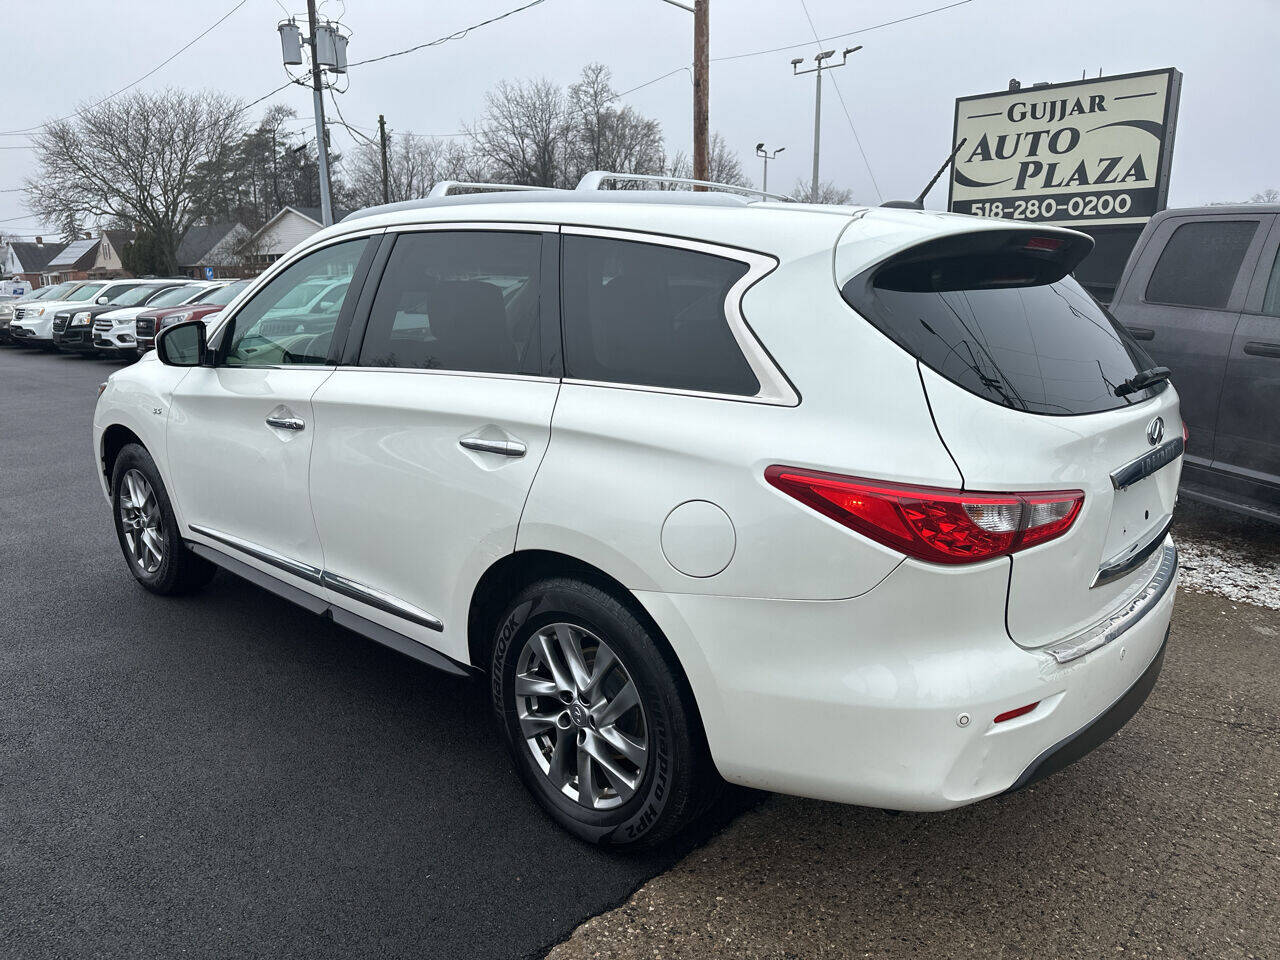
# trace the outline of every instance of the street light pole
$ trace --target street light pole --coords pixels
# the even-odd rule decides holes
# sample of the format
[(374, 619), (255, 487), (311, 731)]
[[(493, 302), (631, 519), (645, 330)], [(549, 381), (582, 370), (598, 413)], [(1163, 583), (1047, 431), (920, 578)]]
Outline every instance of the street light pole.
[(812, 73), (816, 75), (812, 178), (810, 201), (816, 202), (819, 188), (819, 172), (821, 112), (822, 72), (845, 65), (850, 54), (862, 49), (861, 45), (844, 49), (841, 62), (835, 63), (825, 63), (836, 54), (834, 50), (820, 52), (814, 58), (816, 67), (801, 71), (798, 66), (804, 62), (804, 58), (796, 58), (791, 61), (794, 77)]
[(761, 189), (762, 195), (767, 193), (767, 178), (768, 162), (786, 149), (785, 147), (779, 147), (770, 153), (765, 147), (765, 143), (761, 142), (756, 145), (756, 156), (763, 158), (763, 166), (762, 185)]

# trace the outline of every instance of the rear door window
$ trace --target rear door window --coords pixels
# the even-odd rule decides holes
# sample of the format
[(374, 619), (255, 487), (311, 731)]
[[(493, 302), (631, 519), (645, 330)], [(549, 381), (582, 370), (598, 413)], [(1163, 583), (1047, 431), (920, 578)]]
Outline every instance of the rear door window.
[(737, 260), (676, 247), (607, 238), (567, 235), (563, 239), (563, 330), (566, 378), (744, 396), (756, 396), (761, 386), (728, 325), (724, 307), (731, 288), (749, 269)]
[(542, 236), (538, 233), (487, 231), (431, 231), (398, 235), (372, 305), (358, 363), (363, 366), (510, 374), (537, 372), (539, 364)]
[(1152, 273), (1144, 298), (1149, 303), (1216, 309), (1226, 308), (1246, 253), (1257, 229), (1257, 222), (1252, 220), (1228, 221), (1209, 220), (1181, 224), (1171, 235)]
[(920, 282), (900, 283), (882, 273), (869, 282), (859, 276), (844, 286), (845, 299), (887, 335), (936, 372), (973, 393), (1009, 408), (1050, 415), (1072, 415), (1105, 411), (1143, 400), (1164, 388), (1163, 383), (1123, 398), (1115, 396), (1115, 386), (1153, 363), (1127, 331), (1070, 276), (1053, 282), (989, 287), (981, 283), (981, 270), (974, 270), (966, 282), (973, 284), (952, 289), (920, 289)]

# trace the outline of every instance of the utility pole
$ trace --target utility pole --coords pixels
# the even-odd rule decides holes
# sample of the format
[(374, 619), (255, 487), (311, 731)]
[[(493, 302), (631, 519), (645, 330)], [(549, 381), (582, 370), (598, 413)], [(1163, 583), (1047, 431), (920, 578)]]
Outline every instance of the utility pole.
[(325, 136), (325, 120), (318, 46), (316, 42), (317, 34), (317, 21), (315, 0), (307, 0), (309, 31), (311, 42), (311, 57), (314, 117), (316, 128), (322, 222), (325, 227), (333, 224), (328, 153)]
[(825, 63), (836, 54), (834, 50), (820, 52), (814, 58), (816, 67), (801, 71), (798, 65), (804, 62), (804, 58), (796, 58), (791, 61), (794, 76), (806, 75), (811, 73), (816, 74), (815, 106), (811, 195), (810, 202), (817, 202), (819, 183), (819, 171), (821, 112), (822, 72), (845, 65), (850, 54), (862, 49), (861, 45), (844, 49), (840, 63)]
[(386, 128), (384, 116), (380, 114), (378, 118), (381, 156), (382, 184), (383, 203), (389, 203), (389, 189)]
[(693, 178), (699, 180), (709, 180), (709, 0), (695, 0), (694, 15), (694, 46), (693, 165)]
[(762, 195), (767, 194), (767, 176), (768, 162), (786, 149), (785, 147), (780, 147), (776, 149), (771, 153), (766, 149), (764, 142), (759, 142), (756, 147), (756, 156), (763, 158), (763, 168), (762, 185), (761, 189)]

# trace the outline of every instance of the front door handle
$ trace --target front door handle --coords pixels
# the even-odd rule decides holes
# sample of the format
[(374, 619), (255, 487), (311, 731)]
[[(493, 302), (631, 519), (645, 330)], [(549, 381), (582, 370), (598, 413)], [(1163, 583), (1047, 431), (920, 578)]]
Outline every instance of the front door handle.
[(459, 440), (459, 444), (466, 449), (516, 458), (523, 457), (527, 449), (524, 443), (517, 440), (494, 440), (477, 437), (467, 437)]
[(1127, 329), (1136, 340), (1145, 341), (1149, 341), (1154, 339), (1155, 333), (1153, 329), (1147, 328), (1127, 326)]
[(272, 414), (266, 417), (265, 422), (270, 426), (293, 431), (302, 431), (305, 427), (305, 421), (295, 416), (285, 416)]
[(1244, 345), (1243, 350), (1245, 354), (1257, 356), (1276, 358), (1280, 358), (1280, 343), (1260, 341), (1247, 341)]

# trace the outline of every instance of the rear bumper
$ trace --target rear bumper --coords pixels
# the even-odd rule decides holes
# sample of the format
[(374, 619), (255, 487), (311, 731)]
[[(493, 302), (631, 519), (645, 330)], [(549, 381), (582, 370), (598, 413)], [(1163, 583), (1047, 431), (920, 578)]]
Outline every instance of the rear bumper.
[[(905, 560), (877, 586), (860, 596), (841, 601), (793, 601), (636, 592), (638, 598), (668, 637), (690, 680), (717, 767), (727, 780), (757, 788), (861, 805), (919, 811), (944, 810), (993, 796), (1051, 773), (1103, 741), (1140, 706), (1158, 674), (1176, 592), (1176, 576), (1122, 634), (1080, 656), (1060, 664), (1048, 649), (1025, 649), (1010, 640), (1003, 617), (1009, 567), (1003, 559), (958, 571)], [(1035, 709), (997, 724), (997, 715), (1032, 703)]]
[(1162, 669), (1168, 640), (1168, 629), (1165, 638), (1153, 661), (1129, 690), (1107, 710), (1088, 724), (1051, 747), (1034, 760), (1007, 792), (1019, 790), (1051, 775), (1086, 755), (1121, 729), (1137, 712), (1152, 691)]

